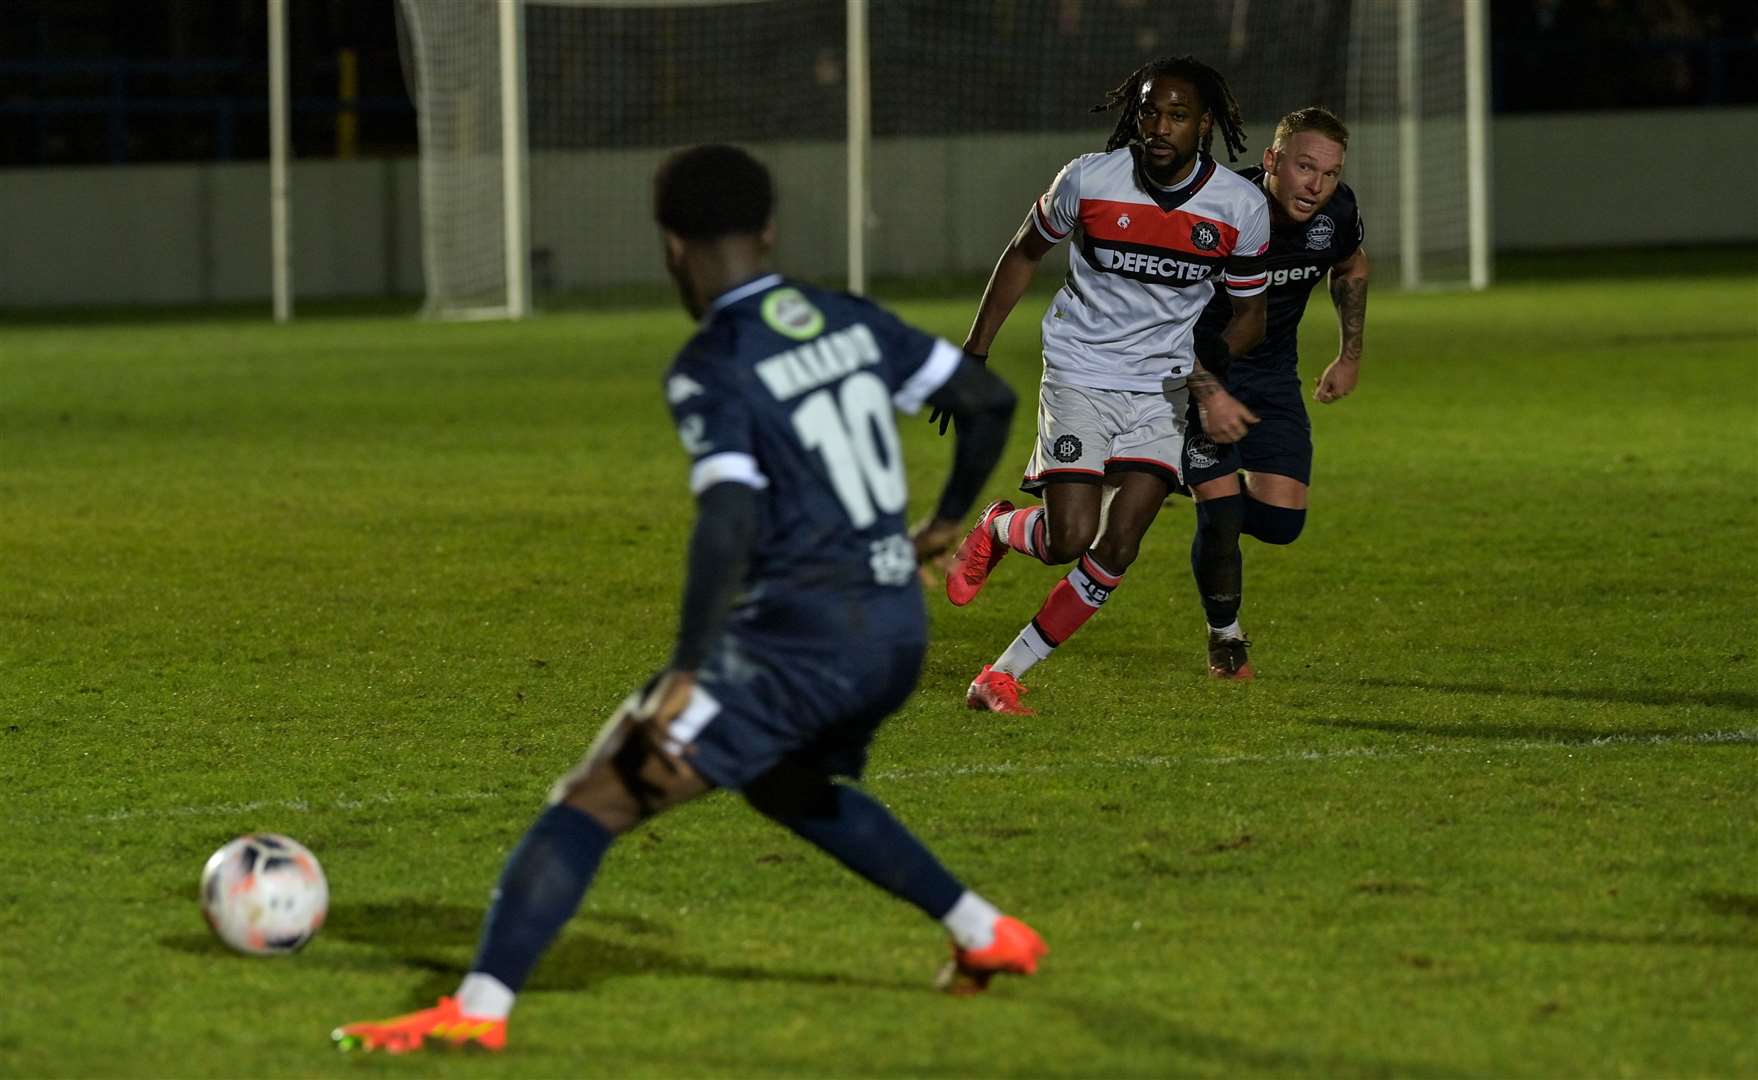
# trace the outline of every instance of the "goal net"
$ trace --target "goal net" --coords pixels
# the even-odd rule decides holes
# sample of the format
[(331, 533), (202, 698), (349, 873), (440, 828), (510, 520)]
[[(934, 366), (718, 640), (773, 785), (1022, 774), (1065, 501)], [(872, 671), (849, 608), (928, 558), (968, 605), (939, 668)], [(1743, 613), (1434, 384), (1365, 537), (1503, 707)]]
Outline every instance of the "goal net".
[[(525, 282), (543, 305), (664, 281), (650, 210), (650, 180), (659, 160), (676, 147), (711, 140), (744, 144), (771, 166), (779, 186), (779, 261), (790, 273), (827, 282), (850, 276), (851, 221), (859, 222), (856, 278), (963, 276), (987, 271), (1029, 205), (1068, 157), (1101, 148), (1116, 118), (1088, 111), (1136, 65), (1158, 55), (1192, 53), (1225, 73), (1241, 105), (1251, 146), (1235, 166), (1256, 164), (1280, 114), (1309, 103), (1328, 104), (1353, 128), (1345, 179), (1358, 191), (1376, 264), (1408, 286), (1466, 284), (1473, 276), (1473, 213), (1481, 219), (1482, 152), (1472, 153), (1466, 46), (1474, 5), (1391, 0), (996, 0), (670, 0), (401, 0), (407, 70), (420, 114), (422, 214), (428, 309), (435, 314), (520, 311)], [(514, 50), (504, 38), (510, 8), (523, 26)]]

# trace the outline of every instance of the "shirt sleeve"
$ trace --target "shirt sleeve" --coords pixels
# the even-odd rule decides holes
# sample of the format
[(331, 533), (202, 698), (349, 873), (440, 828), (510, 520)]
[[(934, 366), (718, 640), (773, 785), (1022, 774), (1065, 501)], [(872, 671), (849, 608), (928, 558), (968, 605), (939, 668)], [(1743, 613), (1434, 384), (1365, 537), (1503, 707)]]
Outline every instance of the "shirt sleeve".
[(1365, 230), (1358, 203), (1354, 199), (1351, 190), (1351, 216), (1341, 224), (1336, 241), (1336, 261), (1341, 262), (1351, 258), (1361, 246), (1364, 241)]
[(1047, 192), (1036, 201), (1032, 216), (1034, 225), (1042, 237), (1053, 244), (1065, 240), (1079, 223), (1080, 199), (1080, 158), (1069, 163), (1059, 172)]
[(1264, 292), (1268, 285), (1267, 262), (1270, 234), (1268, 202), (1260, 197), (1251, 201), (1250, 208), (1241, 224), (1237, 240), (1226, 261), (1224, 279), (1229, 294), (1236, 297), (1248, 297)]
[(689, 486), (696, 496), (721, 482), (735, 482), (760, 490), (770, 483), (755, 456), (751, 417), (748, 405), (737, 389), (712, 376), (710, 365), (692, 361), (688, 353), (673, 366), (666, 379), (666, 395), (680, 441), (692, 461)]
[(909, 325), (883, 309), (869, 303), (863, 321), (873, 333), (888, 387), (892, 390), (892, 402), (897, 411), (915, 415), (929, 397), (950, 379), (963, 357), (962, 350), (945, 340)]

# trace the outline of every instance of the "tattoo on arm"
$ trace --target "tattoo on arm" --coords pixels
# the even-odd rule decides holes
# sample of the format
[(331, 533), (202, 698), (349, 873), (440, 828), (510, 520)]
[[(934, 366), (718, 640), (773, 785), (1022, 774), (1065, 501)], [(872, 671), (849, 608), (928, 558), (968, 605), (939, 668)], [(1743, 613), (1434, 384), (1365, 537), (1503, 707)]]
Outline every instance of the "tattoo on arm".
[(1191, 396), (1200, 402), (1205, 400), (1224, 388), (1219, 379), (1199, 362), (1194, 363), (1192, 370), (1186, 378), (1186, 387)]
[(1362, 352), (1368, 284), (1368, 279), (1363, 276), (1333, 277), (1330, 283), (1330, 293), (1338, 314), (1341, 338), (1340, 355), (1358, 360)]

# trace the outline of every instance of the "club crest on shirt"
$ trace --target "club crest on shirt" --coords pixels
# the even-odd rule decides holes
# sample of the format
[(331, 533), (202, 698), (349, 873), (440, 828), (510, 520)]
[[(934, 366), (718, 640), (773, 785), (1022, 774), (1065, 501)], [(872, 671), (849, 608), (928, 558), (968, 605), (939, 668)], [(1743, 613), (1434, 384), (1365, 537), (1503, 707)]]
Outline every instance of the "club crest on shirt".
[(1122, 214), (1117, 220), (1117, 226), (1121, 229), (1126, 229), (1130, 226), (1131, 220), (1127, 214)]
[(1208, 222), (1198, 222), (1192, 227), (1190, 239), (1193, 245), (1200, 250), (1205, 251), (1215, 250), (1220, 241), (1220, 234), (1214, 225)]
[(1311, 219), (1305, 234), (1306, 247), (1310, 250), (1324, 250), (1330, 246), (1335, 232), (1335, 222), (1326, 215), (1318, 214)]
[(1062, 435), (1055, 440), (1052, 446), (1052, 455), (1059, 461), (1065, 463), (1075, 462), (1081, 456), (1082, 444), (1079, 438), (1073, 435)]
[(779, 288), (770, 292), (762, 301), (761, 312), (766, 323), (777, 332), (797, 340), (809, 340), (822, 332), (825, 323), (822, 313), (794, 288)]

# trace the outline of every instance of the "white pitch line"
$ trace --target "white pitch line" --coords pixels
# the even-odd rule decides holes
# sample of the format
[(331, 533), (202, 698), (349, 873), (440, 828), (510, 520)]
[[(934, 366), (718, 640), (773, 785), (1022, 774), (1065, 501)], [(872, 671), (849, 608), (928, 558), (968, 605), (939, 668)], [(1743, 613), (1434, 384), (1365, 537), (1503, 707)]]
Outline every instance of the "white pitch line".
[[(1178, 767), (1223, 767), (1254, 764), (1311, 763), (1356, 759), (1389, 760), (1440, 755), (1488, 755), (1507, 752), (1568, 751), (1643, 746), (1739, 744), (1758, 744), (1758, 729), (1736, 729), (1674, 735), (1609, 735), (1574, 741), (1529, 740), (1483, 745), (1427, 745), (1415, 748), (1354, 748), (1338, 750), (1298, 750), (1265, 754), (1244, 754), (1189, 758), (1160, 755), (1086, 759), (1041, 765), (1001, 762), (928, 769), (883, 769), (868, 773), (867, 780), (908, 782), (970, 776), (1011, 776), (1065, 773), (1081, 768), (1128, 769), (1160, 769)], [(330, 800), (295, 799), (134, 809), (124, 808), (83, 816), (83, 822), (103, 824), (151, 818), (207, 817), (234, 817), (266, 811), (295, 814), (357, 811), (373, 807), (419, 804), (482, 802), (520, 797), (515, 793), (479, 790), (425, 795), (380, 794)], [(39, 824), (63, 819), (35, 817)]]

